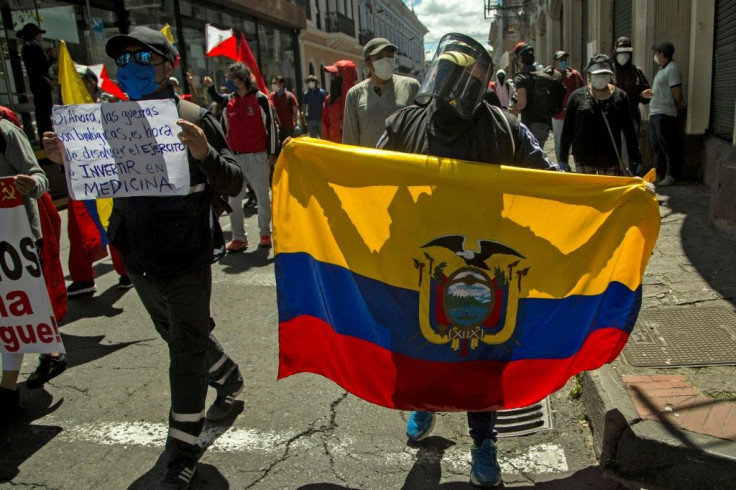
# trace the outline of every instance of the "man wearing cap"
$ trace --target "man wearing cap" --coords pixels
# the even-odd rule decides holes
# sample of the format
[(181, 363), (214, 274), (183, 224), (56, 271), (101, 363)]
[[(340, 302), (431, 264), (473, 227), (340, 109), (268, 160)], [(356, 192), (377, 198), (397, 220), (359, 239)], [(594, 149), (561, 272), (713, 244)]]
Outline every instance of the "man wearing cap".
[(683, 165), (682, 154), (682, 136), (678, 120), (683, 104), (682, 77), (679, 67), (673, 60), (675, 49), (671, 42), (663, 42), (652, 46), (655, 62), (660, 68), (654, 78), (651, 89), (645, 90), (641, 95), (646, 99), (650, 99), (650, 120), (649, 125), (652, 150), (659, 186), (669, 186), (675, 183), (677, 178), (681, 178)]
[(535, 113), (531, 103), (531, 97), (534, 86), (534, 78), (532, 74), (537, 68), (535, 61), (535, 55), (533, 46), (525, 42), (521, 41), (516, 44), (512, 52), (515, 55), (520, 72), (516, 74), (514, 81), (517, 99), (514, 108), (514, 114), (521, 114), (521, 122), (526, 125), (538, 141), (540, 147), (543, 148), (549, 134), (551, 127), (550, 119), (541, 117)]
[(569, 99), (561, 136), (560, 149), (561, 162), (567, 164), (570, 148), (575, 158), (576, 172), (580, 173), (604, 175), (625, 175), (625, 168), (622, 161), (621, 135), (623, 132), (630, 161), (636, 166), (641, 163), (638, 141), (630, 112), (628, 98), (624, 91), (614, 86), (612, 82), (613, 67), (609, 57), (604, 54), (598, 54), (591, 59), (586, 69), (590, 79), (590, 84), (573, 92)]
[(332, 142), (341, 143), (343, 135), (345, 103), (349, 90), (356, 85), (357, 77), (357, 73), (355, 63), (349, 60), (339, 60), (332, 65), (324, 67), (324, 71), (330, 75), (330, 90), (325, 100), (323, 112), (322, 123), (324, 138)]
[(579, 88), (583, 87), (585, 83), (580, 73), (568, 65), (569, 55), (567, 52), (561, 50), (554, 53), (553, 58), (553, 68), (561, 73), (563, 83), (566, 89), (566, 93), (563, 104), (563, 110), (551, 119), (555, 149), (555, 154), (558, 162), (563, 170), (570, 171), (570, 167), (560, 159), (560, 138), (564, 121), (568, 100), (571, 94)]
[(412, 78), (393, 74), (397, 47), (384, 38), (374, 38), (365, 45), (363, 52), (365, 63), (371, 74), (370, 78), (356, 85), (348, 92), (345, 107), (342, 143), (368, 147), (374, 147), (384, 130), (386, 118), (397, 110), (412, 104), (419, 88), (419, 82)]
[[(243, 175), (230, 152), (218, 122), (205, 110), (177, 98), (169, 81), (178, 52), (160, 31), (137, 25), (126, 35), (115, 35), (106, 43), (106, 52), (118, 64), (117, 79), (131, 100), (174, 100), (184, 118), (175, 122), (182, 128), (178, 138), (187, 149), (191, 188), (187, 196), (114, 198), (108, 231), (111, 241), (121, 253), (136, 290), (156, 329), (168, 345), (170, 361), (169, 373), (171, 404), (166, 451), (166, 469), (158, 488), (188, 488), (201, 450), (196, 443), (206, 418), (217, 421), (231, 413), (234, 397), (243, 389), (243, 380), (237, 365), (227, 356), (211, 332), (215, 324), (210, 316), (211, 270), (215, 235), (220, 234), (218, 222), (213, 213), (208, 186), (217, 194), (236, 195), (242, 189)], [(61, 143), (53, 132), (46, 132), (42, 140), (48, 159), (62, 164)], [(205, 403), (208, 384), (217, 390), (217, 398), (205, 415)]]
[(303, 100), (302, 114), (306, 121), (309, 136), (313, 138), (322, 138), (322, 115), (324, 104), (327, 94), (325, 90), (320, 87), (316, 76), (311, 73), (307, 78), (307, 90), (304, 91)]
[(16, 32), (17, 37), (23, 40), (23, 46), (21, 52), (33, 98), (34, 108), (38, 134), (41, 139), (43, 133), (52, 129), (51, 114), (53, 105), (52, 96), (52, 81), (48, 71), (56, 60), (51, 50), (44, 50), (43, 43), (43, 35), (47, 32), (32, 22), (24, 25), (22, 29)]
[[(385, 122), (386, 129), (377, 146), (383, 149), (492, 164), (502, 164), (541, 169), (557, 170), (556, 166), (548, 160), (527, 128), (508, 112), (491, 106), (482, 100), (493, 72), (493, 63), (487, 51), (480, 43), (465, 35), (452, 33), (443, 36), (417, 95), (415, 104), (395, 112)], [(497, 416), (495, 411), (467, 412), (469, 434), (473, 441), (470, 479), (473, 484), (482, 487), (494, 487), (501, 484), (502, 478), (496, 446), (497, 434), (495, 427)], [(412, 411), (407, 422), (406, 435), (413, 442), (423, 441), (432, 433), (437, 417), (433, 411)]]

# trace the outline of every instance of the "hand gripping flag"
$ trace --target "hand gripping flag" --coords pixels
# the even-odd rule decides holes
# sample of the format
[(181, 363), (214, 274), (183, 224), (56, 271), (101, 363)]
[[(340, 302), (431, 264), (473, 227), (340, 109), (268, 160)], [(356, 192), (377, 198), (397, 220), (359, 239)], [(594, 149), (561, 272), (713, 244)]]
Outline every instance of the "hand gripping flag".
[(246, 39), (243, 33), (241, 33), (241, 38), (240, 47), (238, 55), (238, 61), (242, 62), (250, 70), (254, 77), (259, 90), (267, 96), (272, 106), (273, 102), (271, 98), (270, 93), (262, 77), (257, 64), (250, 49)]
[[(108, 242), (105, 230), (106, 230), (112, 210), (112, 199), (85, 200), (80, 201), (69, 198), (69, 221), (72, 227), (78, 226), (85, 252), (90, 261), (99, 260), (107, 255), (105, 248)], [(60, 43), (59, 56), (59, 68), (58, 81), (61, 87), (62, 103), (66, 105), (92, 103), (92, 99), (77, 72), (63, 39)]]
[(206, 23), (206, 55), (211, 57), (214, 56), (225, 56), (235, 61), (238, 61), (237, 52), (237, 40), (232, 29), (222, 30), (216, 28)]
[(410, 410), (479, 411), (526, 406), (561, 388), (572, 375), (613, 361), (621, 352), (635, 323), (641, 302), (643, 274), (658, 235), (660, 221), (656, 197), (641, 179), (557, 173), (344, 146), (310, 139), (290, 141), (281, 152), (274, 176), (273, 210), (280, 349), (279, 379), (301, 372), (320, 373), (365, 400), (387, 407)]

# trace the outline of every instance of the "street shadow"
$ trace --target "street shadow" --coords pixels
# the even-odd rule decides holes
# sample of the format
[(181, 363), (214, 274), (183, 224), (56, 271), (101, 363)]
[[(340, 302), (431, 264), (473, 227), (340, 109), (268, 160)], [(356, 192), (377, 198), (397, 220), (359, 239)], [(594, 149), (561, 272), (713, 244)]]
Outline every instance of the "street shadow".
[(63, 343), (65, 347), (67, 360), (69, 367), (75, 367), (96, 360), (114, 353), (126, 347), (156, 340), (158, 338), (143, 339), (113, 344), (102, 344), (102, 340), (106, 337), (104, 335), (90, 336), (78, 336), (62, 333), (61, 334)]
[[(242, 400), (238, 400), (234, 403), (232, 412), (228, 417), (216, 423), (206, 421), (197, 443), (201, 450), (199, 457), (200, 459), (209, 447), (232, 426), (236, 418), (243, 412), (245, 404)], [(231, 486), (228, 481), (215, 466), (199, 462), (190, 485), (189, 489), (226, 490)], [(157, 483), (165, 471), (168, 454), (163, 452), (151, 469), (141, 476), (129, 486), (129, 490), (147, 490), (151, 488), (156, 488)]]
[(671, 213), (680, 213), (685, 215), (681, 233), (682, 247), (687, 257), (702, 278), (725, 300), (736, 306), (736, 239), (726, 233), (710, 227), (708, 221), (709, 204), (710, 194), (708, 188), (702, 185), (694, 184), (690, 185), (679, 185), (657, 189), (657, 193), (662, 197), (663, 206), (669, 209), (662, 212), (663, 224)]
[(253, 268), (258, 268), (267, 266), (275, 261), (271, 252), (272, 248), (259, 248), (257, 242), (249, 246), (247, 251), (238, 253), (226, 254), (217, 262), (224, 267), (220, 270), (227, 274), (239, 274)]
[(126, 292), (126, 290), (119, 290), (114, 286), (109, 288), (100, 294), (85, 296), (73, 297), (68, 300), (68, 312), (60, 324), (62, 326), (80, 319), (101, 317), (112, 318), (123, 313), (124, 309), (113, 306)]
[(419, 443), (415, 443), (411, 441), (406, 442), (411, 447), (419, 447), (415, 461), (401, 489), (413, 489), (438, 487), (442, 476), (441, 462), (444, 455), (445, 451), (457, 443), (439, 436), (431, 436)]
[(60, 426), (30, 425), (26, 423), (27, 412), (22, 419), (12, 426), (0, 427), (0, 463), (0, 483), (10, 483), (20, 472), (19, 467), (63, 431)]
[(38, 389), (26, 389), (25, 382), (19, 383), (21, 393), (21, 399), (22, 403), (25, 407), (25, 411), (13, 426), (19, 427), (23, 425), (29, 425), (35, 420), (43, 418), (57, 410), (61, 406), (64, 401), (64, 397), (55, 400), (51, 394), (42, 387)]

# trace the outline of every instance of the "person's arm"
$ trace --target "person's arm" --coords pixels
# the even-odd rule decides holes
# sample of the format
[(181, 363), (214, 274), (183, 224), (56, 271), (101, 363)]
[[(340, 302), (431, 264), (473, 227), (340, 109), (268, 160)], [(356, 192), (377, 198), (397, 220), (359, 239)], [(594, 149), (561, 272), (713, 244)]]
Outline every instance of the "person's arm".
[(207, 87), (207, 91), (211, 99), (216, 102), (220, 104), (226, 103), (229, 99), (228, 95), (221, 94), (217, 92), (214, 86), (214, 82), (212, 80), (209, 76), (205, 76), (203, 80), (203, 84)]
[(278, 149), (278, 133), (272, 113), (269, 100), (265, 94), (258, 92), (256, 95), (262, 114), (267, 136), (266, 145), (267, 143), (267, 153), (270, 155), (275, 155)]
[(628, 96), (622, 89), (615, 89), (614, 98), (618, 94), (620, 98), (616, 105), (616, 114), (626, 142), (627, 150), (631, 164), (632, 174), (636, 168), (641, 165), (641, 156), (638, 139), (634, 125), (634, 121)]
[[(202, 133), (199, 137), (204, 139), (208, 149), (201, 159), (201, 153), (192, 151), (192, 145), (188, 147), (198, 166), (207, 178), (207, 182), (220, 194), (228, 196), (236, 196), (241, 191), (244, 180), (244, 176), (229, 148), (224, 134), (219, 124), (211, 114), (207, 113), (200, 120), (200, 127), (187, 121), (181, 120), (177, 123), (183, 128), (185, 133), (197, 129)], [(183, 138), (182, 143), (187, 144)]]
[(516, 91), (517, 100), (514, 108), (515, 113), (519, 113), (526, 108), (527, 102), (527, 90), (523, 87), (519, 87)]
[(679, 115), (682, 109), (683, 97), (682, 85), (676, 85), (670, 89), (676, 109)]
[(359, 145), (360, 141), (360, 131), (357, 110), (357, 100), (359, 96), (359, 92), (353, 87), (347, 92), (343, 116), (342, 143), (352, 145)]
[(300, 125), (301, 121), (301, 117), (298, 102), (294, 94), (290, 94), (293, 102), (292, 107), (292, 113), (295, 125)]
[(575, 120), (577, 113), (577, 98), (575, 92), (573, 92), (568, 100), (563, 126), (560, 138), (560, 146), (559, 153), (561, 162), (566, 164), (569, 159), (569, 153), (573, 138), (575, 129)]
[(329, 131), (330, 127), (329, 116), (328, 107), (329, 109), (329, 100), (330, 96), (328, 94), (323, 101), (322, 112), (322, 134), (324, 139), (329, 139)]
[(3, 136), (6, 141), (6, 145), (5, 158), (17, 172), (15, 179), (16, 186), (21, 194), (25, 197), (40, 198), (49, 188), (49, 183), (48, 178), (36, 159), (32, 148), (27, 138), (21, 129), (9, 122), (3, 125)]
[(189, 71), (186, 74), (186, 79), (189, 86), (190, 96), (190, 101), (198, 105), (199, 105), (197, 90), (197, 88), (192, 75)]
[(644, 92), (650, 89), (650, 85), (645, 75), (641, 69), (637, 67), (635, 67), (638, 77), (640, 82), (641, 90), (638, 97), (639, 103), (646, 105), (651, 102), (651, 97), (647, 98), (642, 95)]

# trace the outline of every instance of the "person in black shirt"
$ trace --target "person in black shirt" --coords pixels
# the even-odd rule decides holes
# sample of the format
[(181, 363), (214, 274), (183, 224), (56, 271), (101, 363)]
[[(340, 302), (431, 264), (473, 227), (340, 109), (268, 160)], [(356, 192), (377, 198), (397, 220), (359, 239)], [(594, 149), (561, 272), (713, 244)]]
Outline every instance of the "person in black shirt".
[(39, 138), (42, 138), (43, 133), (52, 129), (51, 114), (53, 104), (51, 79), (49, 73), (49, 69), (57, 59), (43, 49), (42, 36), (47, 31), (40, 29), (37, 24), (29, 23), (16, 33), (17, 37), (24, 41), (21, 53), (23, 61), (25, 65), (30, 87), (33, 97), (35, 116)]
[(627, 149), (632, 166), (641, 168), (641, 157), (628, 97), (624, 91), (614, 86), (612, 82), (613, 66), (608, 56), (598, 54), (591, 59), (586, 70), (589, 76), (589, 84), (573, 92), (569, 99), (561, 136), (560, 157), (562, 162), (567, 162), (571, 146), (574, 157), (576, 172), (581, 173), (608, 175), (623, 175), (624, 169), (621, 158), (621, 136), (622, 130), (626, 139)]

